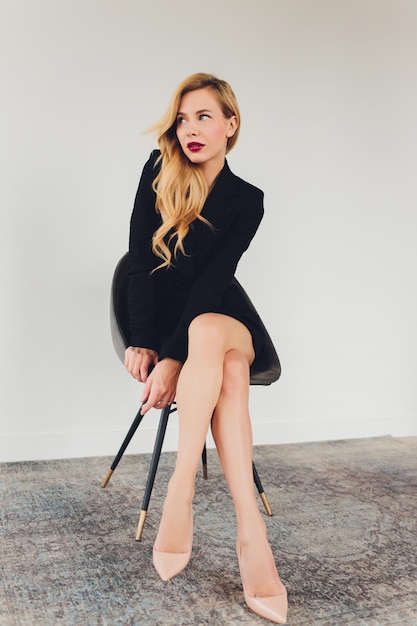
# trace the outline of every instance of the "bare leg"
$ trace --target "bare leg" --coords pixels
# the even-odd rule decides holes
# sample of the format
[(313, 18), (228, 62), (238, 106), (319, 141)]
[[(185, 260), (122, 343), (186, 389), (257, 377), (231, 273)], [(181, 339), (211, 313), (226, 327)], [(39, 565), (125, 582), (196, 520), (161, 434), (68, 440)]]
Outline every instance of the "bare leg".
[(239, 349), (248, 363), (254, 359), (254, 353), (250, 334), (245, 326), (233, 318), (221, 314), (209, 313), (197, 317), (191, 324), (189, 330), (189, 348), (188, 357), (181, 371), (178, 382), (176, 399), (179, 417), (179, 437), (177, 458), (174, 473), (170, 480), (161, 523), (154, 547), (158, 552), (181, 553), (189, 551), (192, 538), (192, 519), (191, 506), (194, 493), (195, 477), (211, 419), (222, 389), (224, 357), (229, 350)]
[(273, 556), (267, 539), (265, 523), (259, 510), (254, 488), (252, 468), (252, 432), (248, 408), (249, 392), (249, 367), (246, 359), (239, 351), (234, 350), (227, 353), (224, 363), (222, 388), (212, 421), (212, 430), (219, 455), (235, 506), (238, 526), (238, 538), (240, 546), (241, 569), (244, 574), (246, 588), (250, 596), (259, 597), (279, 595), (285, 589), (278, 576)]

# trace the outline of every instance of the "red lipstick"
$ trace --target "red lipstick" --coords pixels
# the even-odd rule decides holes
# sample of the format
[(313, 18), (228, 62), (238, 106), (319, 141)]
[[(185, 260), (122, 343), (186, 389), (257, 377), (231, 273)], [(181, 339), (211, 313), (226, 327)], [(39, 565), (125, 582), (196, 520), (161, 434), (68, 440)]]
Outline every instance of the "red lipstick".
[(187, 144), (187, 148), (192, 152), (197, 152), (203, 148), (204, 146), (205, 145), (197, 142), (190, 142)]

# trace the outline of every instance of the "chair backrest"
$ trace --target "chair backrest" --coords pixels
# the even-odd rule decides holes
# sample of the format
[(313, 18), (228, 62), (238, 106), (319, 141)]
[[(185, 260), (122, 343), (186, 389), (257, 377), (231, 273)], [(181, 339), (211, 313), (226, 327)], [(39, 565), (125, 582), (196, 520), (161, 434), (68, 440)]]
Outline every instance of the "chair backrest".
[[(124, 353), (129, 344), (129, 323), (127, 301), (128, 275), (128, 253), (125, 253), (116, 266), (113, 277), (111, 289), (110, 316), (111, 335), (115, 350), (120, 360), (124, 363)], [(279, 379), (281, 372), (281, 368), (279, 359), (271, 339), (264, 325), (260, 321), (264, 337), (264, 345), (251, 367), (250, 380), (250, 385), (269, 385)], [(245, 291), (238, 281), (234, 277), (233, 281), (239, 289), (251, 309), (256, 310)]]

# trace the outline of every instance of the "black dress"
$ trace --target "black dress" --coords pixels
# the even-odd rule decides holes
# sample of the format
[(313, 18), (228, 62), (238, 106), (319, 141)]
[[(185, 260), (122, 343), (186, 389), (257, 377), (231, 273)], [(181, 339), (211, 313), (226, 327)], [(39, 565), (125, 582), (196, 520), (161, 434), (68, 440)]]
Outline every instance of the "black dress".
[(155, 209), (155, 195), (151, 185), (159, 170), (155, 164), (160, 151), (153, 151), (143, 170), (135, 200), (130, 226), (128, 303), (130, 327), (130, 346), (154, 349), (161, 359), (168, 357), (185, 362), (188, 350), (188, 326), (197, 315), (209, 312), (223, 313), (240, 321), (250, 330), (256, 355), (261, 351), (264, 340), (263, 327), (258, 315), (243, 297), (238, 288), (232, 282), (239, 259), (250, 243), (263, 217), (263, 192), (233, 174), (226, 163), (204, 205), (202, 214), (210, 223), (211, 227), (198, 220), (193, 222), (184, 240), (185, 256), (180, 252), (170, 268), (163, 268), (151, 273), (162, 261), (152, 253), (152, 236), (161, 223), (161, 218)]

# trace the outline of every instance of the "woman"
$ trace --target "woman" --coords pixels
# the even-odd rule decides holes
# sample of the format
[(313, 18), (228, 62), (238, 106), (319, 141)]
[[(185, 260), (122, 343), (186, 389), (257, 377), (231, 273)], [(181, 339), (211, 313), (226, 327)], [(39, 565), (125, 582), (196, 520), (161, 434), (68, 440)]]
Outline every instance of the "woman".
[(142, 173), (131, 221), (129, 253), (129, 306), (131, 345), (126, 351), (125, 364), (129, 373), (144, 384), (142, 414), (153, 407), (161, 408), (176, 399), (179, 418), (179, 441), (175, 469), (169, 483), (161, 521), (153, 552), (153, 563), (161, 578), (166, 581), (181, 572), (190, 560), (193, 530), (192, 505), (196, 472), (210, 423), (218, 452), (236, 509), (238, 532), (236, 547), (246, 603), (255, 612), (277, 623), (285, 623), (287, 608), (286, 590), (279, 578), (253, 488), (252, 459), (252, 434), (248, 407), (250, 366), (262, 348), (262, 336), (257, 315), (247, 305), (231, 281), (242, 253), (246, 250), (263, 217), (263, 192), (231, 173), (224, 158), (238, 140), (240, 114), (234, 93), (227, 83), (207, 74), (195, 74), (184, 81), (177, 89), (165, 116), (153, 130), (157, 131), (160, 151), (153, 152)]

